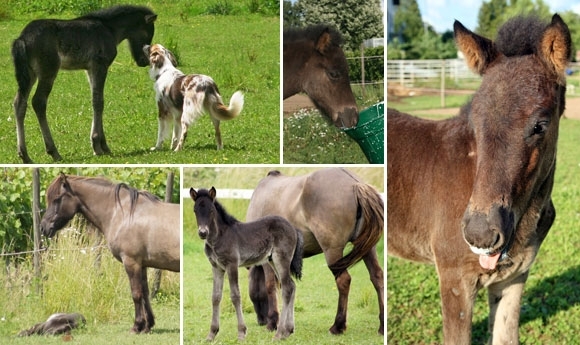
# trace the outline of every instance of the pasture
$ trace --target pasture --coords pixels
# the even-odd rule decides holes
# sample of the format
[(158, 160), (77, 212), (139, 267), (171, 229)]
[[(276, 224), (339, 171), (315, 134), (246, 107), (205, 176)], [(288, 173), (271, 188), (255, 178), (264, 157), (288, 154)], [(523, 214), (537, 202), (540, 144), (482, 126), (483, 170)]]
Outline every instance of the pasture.
[[(524, 291), (520, 321), (520, 343), (525, 344), (556, 344), (575, 343), (580, 327), (578, 321), (580, 317), (580, 251), (580, 236), (577, 230), (580, 226), (580, 184), (577, 177), (580, 172), (580, 151), (576, 148), (580, 138), (580, 120), (563, 119), (560, 124), (560, 130), (555, 183), (552, 196), (556, 211), (556, 219), (533, 264)], [(387, 262), (388, 288), (387, 293), (387, 339), (389, 344), (442, 344), (442, 324), (438, 280), (434, 266), (413, 263), (396, 258), (388, 257)], [(473, 343), (482, 344), (487, 341), (488, 304), (486, 291), (481, 290), (477, 296), (473, 320)]]
[[(100, 240), (95, 236), (96, 230), (81, 217), (76, 216), (54, 239), (42, 238), (41, 247), (49, 249), (41, 253), (40, 279), (36, 276), (32, 262), (32, 255), (4, 256), (6, 251), (2, 250), (2, 260), (0, 264), (0, 283), (3, 292), (0, 296), (0, 343), (25, 344), (38, 344), (40, 338), (47, 345), (63, 342), (62, 336), (16, 338), (18, 332), (44, 320), (54, 312), (79, 312), (87, 318), (87, 325), (71, 332), (74, 339), (85, 344), (104, 344), (112, 341), (116, 344), (133, 344), (138, 341), (147, 344), (179, 344), (180, 334), (180, 273), (163, 272), (159, 293), (151, 302), (156, 319), (156, 324), (151, 333), (143, 336), (128, 336), (135, 316), (129, 281), (123, 265), (112, 256), (104, 240)], [(137, 188), (149, 190), (161, 198), (165, 195), (164, 185), (169, 171), (176, 172), (174, 190), (179, 191), (179, 174), (176, 169), (142, 168), (121, 169), (117, 168), (94, 168), (48, 168), (40, 170), (41, 186), (41, 204), (45, 205), (44, 192), (51, 180), (61, 172), (78, 174), (86, 176), (107, 176), (115, 182), (124, 181)], [(4, 168), (24, 172), (18, 183), (31, 185), (32, 168)], [(1, 202), (30, 202), (30, 197), (21, 201), (11, 193), (12, 197)], [(2, 228), (1, 232), (6, 240), (11, 238)], [(153, 271), (149, 269), (149, 282), (153, 281)], [(32, 236), (29, 229), (27, 235)]]
[[(333, 277), (321, 254), (304, 260), (303, 279), (296, 282), (295, 319), (295, 332), (287, 340), (294, 344), (384, 344), (384, 338), (377, 334), (378, 324), (378, 304), (375, 291), (370, 281), (368, 273), (363, 263), (359, 263), (349, 270), (352, 276), (351, 290), (350, 288), (347, 330), (343, 336), (331, 336), (328, 331), (334, 320), (338, 295)], [(204, 242), (198, 237), (192, 200), (187, 196), (183, 203), (183, 266), (183, 335), (185, 344), (203, 344), (208, 333), (211, 319), (211, 304), (212, 278), (211, 267), (203, 251)], [(288, 175), (301, 175), (316, 169), (310, 168), (267, 167), (253, 168), (221, 168), (185, 168), (183, 172), (183, 188), (204, 188), (215, 186), (217, 190), (231, 188), (254, 188), (258, 182), (269, 170), (277, 169)], [(255, 313), (248, 295), (247, 270), (240, 267), (239, 273), (244, 319), (248, 328), (245, 342), (253, 344), (271, 344), (274, 333), (257, 324)], [(229, 296), (229, 284), (225, 282), (221, 308), (220, 330), (213, 344), (237, 344), (237, 324), (235, 312)], [(351, 170), (380, 191), (384, 191), (384, 168), (352, 168)], [(240, 221), (244, 221), (249, 200), (231, 199), (219, 199), (229, 213), (233, 215)], [(383, 240), (378, 245), (379, 260), (383, 262)]]
[[(104, 91), (105, 105), (103, 118), (105, 135), (112, 154), (103, 156), (93, 156), (89, 138), (92, 116), (90, 88), (83, 71), (60, 71), (48, 101), (47, 116), (53, 137), (65, 164), (76, 163), (101, 164), (200, 163), (280, 163), (280, 102), (279, 98), (280, 72), (279, 41), (279, 17), (271, 14), (251, 13), (240, 5), (232, 6), (231, 15), (206, 15), (207, 9), (218, 4), (199, 1), (193, 2), (180, 1), (170, 2), (157, 0), (130, 2), (148, 6), (158, 14), (153, 43), (161, 43), (179, 55), (179, 69), (186, 73), (198, 73), (210, 75), (217, 83), (225, 103), (229, 103), (229, 99), (237, 89), (245, 94), (245, 106), (239, 118), (221, 124), (224, 150), (217, 151), (214, 142), (214, 129), (208, 116), (204, 116), (191, 127), (183, 152), (173, 153), (167, 144), (161, 152), (150, 152), (150, 147), (154, 146), (157, 134), (157, 107), (154, 97), (153, 83), (148, 74), (148, 67), (136, 67), (125, 41), (118, 46), (119, 52), (109, 71)], [(16, 152), (16, 132), (12, 102), (16, 92), (16, 83), (10, 50), (12, 42), (28, 22), (47, 15), (38, 13), (34, 15), (12, 15), (0, 20), (0, 77), (5, 81), (0, 87), (0, 140), (4, 143), (0, 149), (0, 163), (22, 163)], [(27, 143), (29, 154), (35, 163), (48, 164), (53, 163), (52, 159), (45, 151), (37, 120), (29, 101), (25, 125)], [(64, 13), (50, 18), (75, 18), (78, 14)]]

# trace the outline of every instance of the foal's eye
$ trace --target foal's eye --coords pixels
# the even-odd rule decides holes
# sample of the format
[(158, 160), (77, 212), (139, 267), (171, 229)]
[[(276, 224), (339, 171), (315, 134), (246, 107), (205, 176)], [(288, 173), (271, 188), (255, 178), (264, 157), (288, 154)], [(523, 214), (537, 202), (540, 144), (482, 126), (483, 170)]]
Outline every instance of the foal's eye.
[(548, 121), (538, 121), (533, 128), (533, 135), (539, 135), (545, 133), (546, 129), (547, 131)]
[(328, 70), (327, 73), (328, 77), (332, 79), (339, 79), (341, 74), (340, 73), (339, 71), (333, 70)]

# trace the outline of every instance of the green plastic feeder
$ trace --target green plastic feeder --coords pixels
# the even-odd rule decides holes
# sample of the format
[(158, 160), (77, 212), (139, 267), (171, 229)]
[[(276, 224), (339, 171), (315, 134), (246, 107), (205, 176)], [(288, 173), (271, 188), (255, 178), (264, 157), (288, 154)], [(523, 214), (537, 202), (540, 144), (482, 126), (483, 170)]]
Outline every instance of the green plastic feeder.
[(384, 102), (380, 102), (364, 110), (359, 113), (359, 120), (357, 126), (352, 128), (348, 128), (344, 130), (348, 135), (358, 143), (365, 155), (368, 161), (373, 164), (384, 164)]

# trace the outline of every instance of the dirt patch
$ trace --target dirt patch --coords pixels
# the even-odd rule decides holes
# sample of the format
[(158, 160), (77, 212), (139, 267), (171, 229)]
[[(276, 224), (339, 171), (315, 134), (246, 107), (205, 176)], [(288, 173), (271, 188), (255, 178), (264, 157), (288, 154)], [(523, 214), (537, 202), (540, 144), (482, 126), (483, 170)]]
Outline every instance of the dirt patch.
[(283, 112), (285, 116), (292, 114), (296, 112), (301, 109), (308, 108), (315, 108), (315, 106), (308, 96), (303, 94), (297, 94), (288, 98), (283, 101)]

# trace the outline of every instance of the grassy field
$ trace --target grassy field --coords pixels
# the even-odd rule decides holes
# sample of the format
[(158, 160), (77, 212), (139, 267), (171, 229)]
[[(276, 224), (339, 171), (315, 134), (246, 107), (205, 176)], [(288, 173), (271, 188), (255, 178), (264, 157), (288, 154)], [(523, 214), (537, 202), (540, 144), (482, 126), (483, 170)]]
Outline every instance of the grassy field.
[[(328, 331), (334, 320), (337, 302), (337, 293), (333, 277), (326, 265), (323, 256), (319, 255), (305, 260), (302, 281), (297, 282), (295, 310), (295, 332), (287, 341), (294, 344), (383, 344), (383, 337), (377, 335), (378, 323), (378, 305), (375, 292), (363, 263), (359, 263), (350, 270), (352, 277), (348, 314), (348, 329), (343, 336), (331, 336)], [(211, 301), (212, 279), (211, 267), (203, 251), (203, 242), (197, 235), (195, 220), (192, 210), (193, 202), (188, 198), (184, 203), (184, 243), (183, 302), (184, 344), (203, 344), (209, 329), (211, 318)], [(258, 181), (272, 168), (263, 167), (259, 168), (214, 168), (184, 169), (184, 187), (207, 187), (212, 185), (218, 188), (254, 188)], [(267, 331), (264, 327), (258, 326), (248, 292), (246, 269), (240, 269), (240, 286), (245, 320), (248, 330), (245, 342), (249, 344), (271, 344), (274, 334)], [(235, 313), (229, 295), (228, 283), (225, 283), (221, 307), (221, 317), (220, 332), (212, 344), (237, 344), (237, 323)], [(380, 191), (384, 191), (384, 168), (356, 168), (352, 170)], [(249, 200), (219, 199), (228, 212), (240, 220), (244, 220)], [(298, 168), (276, 167), (287, 175), (299, 175), (316, 169), (308, 168)], [(383, 260), (383, 241), (379, 241), (379, 260)]]
[[(577, 335), (580, 331), (580, 283), (580, 236), (577, 230), (580, 226), (580, 184), (578, 178), (580, 171), (580, 151), (577, 147), (580, 140), (580, 120), (561, 120), (555, 185), (552, 196), (557, 212), (556, 220), (541, 248), (534, 264), (531, 269), (524, 293), (520, 321), (520, 343), (525, 344), (573, 344), (577, 342)], [(387, 260), (388, 288), (387, 299), (388, 327), (387, 338), (389, 344), (441, 344), (443, 340), (439, 292), (437, 276), (434, 266), (413, 263), (390, 257)], [(488, 338), (487, 329), (488, 316), (487, 295), (482, 289), (477, 297), (473, 320), (473, 344), (485, 344)]]
[[(102, 164), (151, 163), (280, 163), (280, 99), (279, 16), (252, 14), (237, 7), (246, 5), (238, 2), (229, 16), (201, 14), (210, 6), (215, 5), (220, 1), (141, 1), (130, 2), (150, 6), (158, 15), (153, 42), (174, 48), (179, 57), (179, 68), (185, 73), (202, 73), (214, 77), (226, 104), (237, 89), (245, 94), (245, 106), (239, 118), (221, 123), (224, 150), (217, 151), (214, 142), (214, 131), (209, 117), (205, 116), (191, 127), (183, 151), (176, 153), (170, 151), (167, 142), (164, 151), (150, 152), (149, 148), (155, 145), (157, 134), (157, 107), (154, 99), (153, 82), (148, 75), (148, 68), (138, 68), (131, 57), (126, 42), (120, 43), (118, 56), (109, 70), (105, 90), (104, 129), (112, 155), (94, 157), (89, 139), (92, 117), (91, 97), (86, 75), (81, 71), (60, 71), (48, 102), (48, 119), (55, 142), (65, 164), (76, 163)], [(0, 22), (0, 76), (5, 82), (0, 85), (0, 141), (4, 142), (0, 149), (0, 163), (21, 163), (16, 151), (15, 120), (11, 103), (16, 93), (16, 84), (9, 46), (29, 21), (43, 15), (14, 15)], [(29, 105), (25, 123), (28, 151), (35, 163), (53, 163), (51, 157), (46, 154), (35, 114)], [(52, 17), (74, 18), (77, 14), (64, 14)]]

